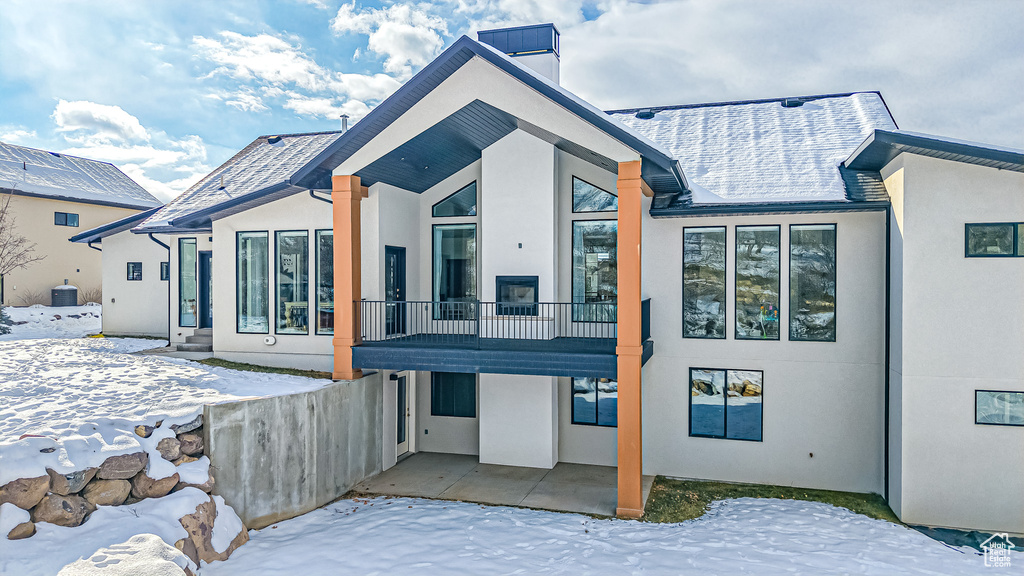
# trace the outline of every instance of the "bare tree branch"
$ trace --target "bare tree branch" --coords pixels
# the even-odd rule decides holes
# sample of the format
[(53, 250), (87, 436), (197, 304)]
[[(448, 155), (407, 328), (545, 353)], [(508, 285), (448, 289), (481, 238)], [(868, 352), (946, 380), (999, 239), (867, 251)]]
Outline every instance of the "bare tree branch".
[(11, 204), (13, 192), (0, 194), (0, 277), (18, 269), (24, 269), (33, 263), (44, 259), (46, 255), (39, 255), (35, 253), (36, 243), (30, 243), (26, 237), (17, 233), (16, 226), (16, 221)]

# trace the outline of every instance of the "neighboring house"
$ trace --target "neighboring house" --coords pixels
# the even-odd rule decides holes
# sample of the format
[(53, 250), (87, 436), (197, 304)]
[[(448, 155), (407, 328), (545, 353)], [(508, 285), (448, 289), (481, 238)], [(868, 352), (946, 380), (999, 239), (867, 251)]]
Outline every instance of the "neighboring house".
[(0, 194), (12, 194), (11, 205), (16, 222), (17, 233), (26, 237), (29, 243), (35, 244), (35, 255), (46, 257), (26, 268), (12, 271), (0, 281), (0, 301), (5, 305), (49, 304), (51, 288), (66, 283), (78, 287), (80, 297), (100, 297), (103, 278), (100, 253), (86, 245), (69, 244), (67, 240), (78, 233), (159, 206), (160, 202), (112, 164), (0, 142)]
[(263, 136), (131, 231), (170, 235), (171, 339), (181, 344), (198, 329), (212, 330), (213, 355), (231, 360), (332, 371), (336, 379), (357, 379), (363, 370), (384, 372), (383, 463), (390, 468), (405, 451), (474, 454), (484, 463), (550, 468), (558, 461), (618, 466), (618, 514), (636, 518), (642, 511), (641, 473), (884, 494), (904, 522), (1024, 533), (1024, 462), (1015, 451), (1024, 433), (1024, 310), (1019, 291), (1024, 272), (1024, 153), (900, 132), (879, 93), (869, 92), (602, 112), (558, 85), (558, 33), (551, 24), (480, 33), (481, 43), (463, 37), (347, 132)]

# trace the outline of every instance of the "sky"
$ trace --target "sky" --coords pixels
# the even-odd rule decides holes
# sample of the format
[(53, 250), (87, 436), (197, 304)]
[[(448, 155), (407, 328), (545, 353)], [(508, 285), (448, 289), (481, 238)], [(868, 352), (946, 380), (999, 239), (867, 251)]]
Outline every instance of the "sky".
[(666, 2), (614, 0), (445, 0), (434, 2), (371, 2), (332, 0), (164, 0), (130, 1), (2, 0), (0, 16), (0, 141), (113, 162), (162, 201), (177, 195), (260, 135), (340, 129), (341, 113), (357, 121), (459, 37), (494, 27), (553, 22), (561, 32), (561, 84), (600, 108), (609, 109), (880, 90), (901, 129), (1024, 149), (1024, 0), (860, 0), (853, 2), (810, 0), (682, 0)]

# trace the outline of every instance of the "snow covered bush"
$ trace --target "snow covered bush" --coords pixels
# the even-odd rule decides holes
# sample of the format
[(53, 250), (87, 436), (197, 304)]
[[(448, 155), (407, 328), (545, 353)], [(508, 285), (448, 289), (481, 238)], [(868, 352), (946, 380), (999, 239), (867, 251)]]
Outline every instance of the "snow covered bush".
[(4, 308), (0, 305), (0, 335), (5, 334), (9, 334), (11, 330), (10, 327), (12, 323), (11, 319)]

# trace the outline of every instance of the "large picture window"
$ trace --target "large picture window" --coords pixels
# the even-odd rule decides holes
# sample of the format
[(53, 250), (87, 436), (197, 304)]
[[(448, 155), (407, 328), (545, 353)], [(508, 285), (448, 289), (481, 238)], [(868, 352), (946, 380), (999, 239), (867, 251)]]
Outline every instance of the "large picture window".
[(572, 424), (606, 426), (613, 427), (617, 426), (617, 382), (604, 378), (572, 378)]
[(683, 250), (684, 269), (683, 276), (683, 338), (701, 338), (722, 339), (726, 338), (726, 227), (707, 227), (705, 228), (685, 228)]
[(736, 231), (736, 264), (735, 277), (736, 339), (779, 340), (780, 262), (780, 226), (737, 226)]
[(1024, 426), (1024, 392), (981, 390), (976, 390), (975, 406), (976, 418), (976, 424)]
[(309, 301), (308, 294), (308, 278), (309, 270), (308, 253), (308, 231), (281, 231), (276, 233), (276, 255), (277, 313), (276, 332), (283, 334), (308, 334)]
[(431, 376), (431, 416), (463, 417), (474, 418), (476, 414), (476, 375), (471, 373), (455, 373), (433, 372)]
[(433, 230), (433, 301), (443, 303), (435, 306), (435, 318), (456, 319), (472, 319), (474, 304), (477, 298), (477, 274), (476, 259), (477, 249), (475, 224), (450, 224), (448, 225), (434, 225)]
[(197, 267), (197, 244), (195, 238), (180, 238), (178, 246), (179, 266), (179, 327), (197, 327), (198, 298)]
[(236, 328), (238, 333), (269, 333), (269, 241), (267, 232), (238, 232), (236, 238), (237, 249), (236, 278)]
[(1024, 257), (1024, 223), (979, 223), (965, 225), (965, 257)]
[(762, 441), (762, 411), (763, 371), (690, 368), (690, 436), (694, 436), (753, 441)]
[(334, 334), (334, 299), (333, 242), (333, 230), (317, 230), (316, 235), (316, 302), (317, 334)]
[(573, 221), (572, 290), (572, 303), (585, 306), (573, 306), (573, 321), (616, 322), (617, 282), (617, 221), (613, 220)]
[(617, 211), (617, 196), (574, 176), (572, 180), (573, 204), (573, 213)]
[(432, 217), (438, 217), (476, 216), (477, 211), (477, 182), (473, 182), (438, 202), (432, 206)]
[(793, 341), (819, 341), (832, 342), (836, 340), (836, 224), (831, 224), (817, 225), (790, 225), (790, 270), (789, 339)]

